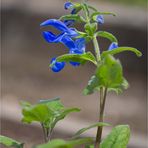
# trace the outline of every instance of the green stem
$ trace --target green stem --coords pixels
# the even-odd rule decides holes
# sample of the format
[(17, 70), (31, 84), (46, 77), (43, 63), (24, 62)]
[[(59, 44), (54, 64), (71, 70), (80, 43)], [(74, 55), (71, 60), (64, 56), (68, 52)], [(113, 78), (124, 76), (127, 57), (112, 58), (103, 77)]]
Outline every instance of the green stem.
[[(107, 93), (107, 88), (103, 89), (103, 87), (102, 86), (100, 89), (100, 109), (99, 122), (103, 122), (103, 118), (104, 114), (105, 105)], [(98, 127), (97, 132), (95, 144), (95, 148), (99, 148), (100, 146), (102, 136), (103, 126), (99, 126), (101, 127)]]
[(43, 122), (41, 125), (42, 127), (44, 139), (45, 143), (48, 142), (48, 134), (46, 129), (43, 124)]
[(101, 58), (100, 51), (97, 39), (95, 35), (94, 34), (93, 41), (93, 42), (95, 50), (97, 60), (98, 64), (100, 60), (101, 62)]

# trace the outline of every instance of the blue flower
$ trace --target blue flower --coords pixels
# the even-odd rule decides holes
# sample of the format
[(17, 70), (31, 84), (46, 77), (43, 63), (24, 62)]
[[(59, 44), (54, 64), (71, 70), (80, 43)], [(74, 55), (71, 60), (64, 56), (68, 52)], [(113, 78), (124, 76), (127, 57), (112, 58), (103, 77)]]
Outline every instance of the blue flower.
[(104, 19), (103, 15), (99, 15), (96, 17), (96, 21), (100, 24), (104, 24)]
[(73, 7), (74, 5), (70, 2), (66, 2), (64, 5), (65, 10), (66, 9), (69, 9)]
[[(52, 26), (56, 28), (56, 29), (61, 31), (61, 33), (57, 35), (49, 31), (43, 31), (43, 33), (42, 33), (45, 40), (49, 43), (61, 43), (65, 45), (69, 50), (69, 54), (83, 54), (85, 51), (85, 39), (83, 38), (78, 39), (74, 40), (73, 37), (76, 37), (78, 34), (75, 29), (76, 28), (69, 28), (62, 22), (58, 20), (54, 19), (50, 19), (46, 21), (42, 23), (41, 22), (41, 26)], [(64, 68), (65, 64), (64, 62), (57, 62), (55, 57), (51, 61), (51, 67), (52, 71), (57, 72), (61, 71)], [(78, 66), (81, 64), (77, 62), (71, 62), (69, 63), (73, 66)]]
[(47, 20), (40, 24), (40, 26), (44, 27), (45, 26), (52, 26), (58, 30), (62, 32), (64, 32), (71, 36), (73, 36), (73, 37), (78, 35), (74, 28), (69, 28), (61, 21), (54, 19), (51, 19)]
[(57, 63), (56, 58), (52, 58), (51, 63), (50, 61), (50, 65), (53, 65), (51, 66), (50, 67), (53, 72), (58, 72), (62, 70), (65, 66), (65, 62), (58, 62)]
[(118, 48), (118, 44), (116, 42), (112, 42), (114, 43), (111, 43), (108, 49), (108, 50), (112, 50), (113, 49)]

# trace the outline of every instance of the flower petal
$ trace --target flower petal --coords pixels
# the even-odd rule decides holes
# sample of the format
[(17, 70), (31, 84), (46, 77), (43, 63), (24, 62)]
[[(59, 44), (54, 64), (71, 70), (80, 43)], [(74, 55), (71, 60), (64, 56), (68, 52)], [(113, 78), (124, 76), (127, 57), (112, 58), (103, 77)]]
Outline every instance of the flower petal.
[(47, 20), (40, 24), (40, 26), (52, 26), (61, 31), (67, 31), (65, 32), (69, 31), (69, 28), (62, 22), (58, 20), (54, 19), (50, 19), (48, 20)]
[(83, 38), (79, 38), (81, 39), (78, 39), (75, 41), (75, 45), (79, 51), (81, 51), (83, 54), (85, 51), (85, 39)]
[(53, 72), (58, 72), (62, 70), (65, 66), (65, 62), (58, 62), (57, 63), (56, 58), (52, 58), (51, 62), (49, 63), (53, 65), (50, 67)]
[(63, 37), (61, 41), (61, 43), (62, 43), (66, 46), (71, 50), (75, 49), (76, 48), (75, 45), (74, 41), (70, 38), (72, 37), (70, 37), (66, 35), (66, 36)]
[(49, 31), (44, 31), (42, 34), (45, 40), (50, 43), (56, 43), (60, 42), (65, 35), (64, 33), (61, 34), (57, 36), (51, 32)]
[(69, 27), (73, 25), (75, 21), (73, 20), (66, 20), (65, 19), (64, 24)]
[(113, 49), (118, 48), (118, 44), (116, 42), (112, 42), (114, 43), (111, 43), (108, 49), (108, 50), (112, 50)]
[(99, 15), (96, 17), (96, 21), (100, 24), (104, 24), (104, 19), (103, 15)]

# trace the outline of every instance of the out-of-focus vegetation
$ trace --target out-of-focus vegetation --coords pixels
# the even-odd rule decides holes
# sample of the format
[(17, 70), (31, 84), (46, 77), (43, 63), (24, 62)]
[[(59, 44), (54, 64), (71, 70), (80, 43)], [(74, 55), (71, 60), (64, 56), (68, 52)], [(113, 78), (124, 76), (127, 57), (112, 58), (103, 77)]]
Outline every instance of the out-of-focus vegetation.
[(146, 8), (147, 4), (147, 0), (100, 0), (103, 1), (114, 2), (118, 3), (131, 5), (136, 6), (136, 5), (139, 6), (145, 6)]

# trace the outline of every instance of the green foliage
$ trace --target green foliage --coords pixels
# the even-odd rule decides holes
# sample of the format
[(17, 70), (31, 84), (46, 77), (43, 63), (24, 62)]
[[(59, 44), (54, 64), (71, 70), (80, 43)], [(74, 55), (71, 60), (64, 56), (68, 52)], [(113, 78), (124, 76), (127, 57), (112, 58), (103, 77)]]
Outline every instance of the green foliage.
[(100, 126), (110, 126), (110, 124), (101, 122), (98, 122), (94, 124), (87, 127), (81, 129), (77, 132), (76, 133), (73, 137), (75, 138), (80, 136), (81, 134), (90, 129), (93, 128)]
[(130, 135), (130, 129), (128, 125), (120, 125), (116, 126), (116, 127), (112, 129), (111, 133), (103, 140), (100, 146), (100, 148), (126, 148), (129, 141)]
[(93, 38), (94, 35), (97, 30), (97, 23), (90, 23), (92, 24), (88, 23), (86, 24), (85, 24), (84, 28), (86, 33), (87, 33), (88, 36)]
[(97, 64), (96, 59), (92, 53), (90, 52), (86, 52), (88, 53), (80, 54), (67, 54), (57, 57), (57, 61), (60, 62), (72, 62), (70, 61), (74, 62), (78, 62), (82, 64), (83, 64), (88, 61), (89, 61), (96, 65)]
[(138, 50), (136, 48), (128, 47), (119, 47), (111, 50), (105, 51), (104, 51), (101, 56), (104, 57), (109, 54), (112, 55), (113, 55), (126, 51), (130, 51), (134, 53), (139, 57), (143, 56), (142, 55), (142, 53)]
[(22, 121), (29, 124), (33, 122), (38, 122), (42, 124), (45, 129), (50, 130), (48, 129), (52, 130), (58, 121), (59, 121), (65, 118), (68, 114), (72, 112), (77, 112), (81, 110), (77, 108), (65, 108), (61, 102), (59, 98), (55, 98), (57, 99), (47, 100), (42, 100), (38, 103), (34, 105), (29, 104), (28, 102), (22, 103), (22, 108), (23, 106), (22, 112), (23, 116)]
[(92, 138), (81, 138), (83, 139), (78, 139), (74, 140), (66, 141), (60, 139), (56, 139), (49, 142), (48, 143), (37, 146), (36, 148), (73, 148), (77, 146), (79, 146), (85, 144), (92, 143), (93, 142)]
[(127, 89), (128, 87), (128, 83), (123, 76), (122, 67), (118, 59), (117, 61), (113, 56), (107, 54), (101, 62), (97, 69), (95, 74), (88, 83), (87, 87), (85, 88), (83, 92), (85, 95), (92, 94), (95, 90), (99, 90), (100, 87), (104, 87), (109, 89), (107, 90), (112, 90), (118, 93), (123, 91), (121, 90), (123, 89)]
[(114, 42), (118, 43), (118, 41), (116, 37), (112, 34), (108, 32), (104, 31), (98, 31), (96, 34), (96, 36), (102, 37), (108, 39), (112, 42)]
[(11, 138), (4, 136), (0, 135), (0, 144), (4, 145), (4, 146), (18, 148), (23, 148), (23, 143), (21, 143)]

